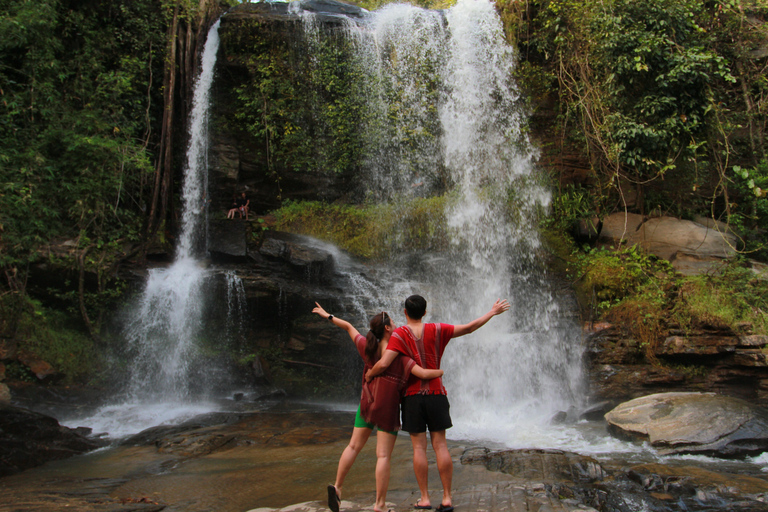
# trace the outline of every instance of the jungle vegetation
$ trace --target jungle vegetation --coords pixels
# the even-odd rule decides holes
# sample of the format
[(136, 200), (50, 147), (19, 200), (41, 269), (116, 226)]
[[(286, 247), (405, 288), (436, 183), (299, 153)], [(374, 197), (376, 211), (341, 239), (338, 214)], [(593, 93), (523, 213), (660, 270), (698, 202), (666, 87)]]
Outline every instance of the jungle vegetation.
[[(731, 316), (681, 315), (677, 323), (749, 321), (764, 330), (766, 285), (735, 266), (729, 278), (709, 277), (683, 284), (650, 257), (627, 250), (609, 253), (575, 247), (567, 234), (574, 219), (626, 209), (640, 213), (656, 212), (686, 218), (702, 214), (728, 224), (744, 238), (744, 257), (767, 260), (768, 160), (765, 137), (768, 109), (768, 3), (764, 0), (496, 0), (508, 40), (518, 48), (517, 80), (530, 102), (531, 132), (543, 149), (545, 167), (556, 170), (559, 156), (572, 155), (585, 164), (575, 176), (551, 174), (555, 200), (547, 227), (561, 243), (575, 281), (602, 297), (590, 304), (601, 315), (620, 317), (633, 299), (650, 319), (680, 313), (681, 296), (703, 295), (712, 284), (740, 283), (740, 305)], [(175, 229), (187, 107), (199, 49), (209, 24), (230, 2), (195, 0), (0, 0), (0, 303), (0, 341), (24, 338), (34, 350), (65, 360), (100, 342), (102, 320), (123, 291), (115, 269), (129, 259), (141, 260), (150, 244), (165, 243)], [(340, 225), (330, 238), (365, 256), (371, 245), (354, 233), (369, 219), (381, 218), (369, 205), (288, 205), (278, 215), (286, 227), (323, 215)], [(43, 262), (61, 270), (59, 283), (29, 289), (30, 268)], [(436, 207), (447, 198), (432, 198), (413, 205), (411, 216)], [(353, 136), (343, 115), (326, 129)], [(328, 156), (328, 162), (345, 162), (358, 156), (351, 150)], [(446, 8), (453, 0), (419, 0), (422, 7)], [(356, 3), (371, 10), (387, 2), (362, 0)], [(65, 336), (53, 336), (50, 329), (82, 333)], [(243, 120), (259, 114), (255, 102)], [(69, 343), (78, 349), (60, 350), (55, 343)], [(70, 311), (67, 323), (54, 310)], [(689, 311), (714, 311), (704, 304)], [(342, 71), (319, 69), (337, 76)]]

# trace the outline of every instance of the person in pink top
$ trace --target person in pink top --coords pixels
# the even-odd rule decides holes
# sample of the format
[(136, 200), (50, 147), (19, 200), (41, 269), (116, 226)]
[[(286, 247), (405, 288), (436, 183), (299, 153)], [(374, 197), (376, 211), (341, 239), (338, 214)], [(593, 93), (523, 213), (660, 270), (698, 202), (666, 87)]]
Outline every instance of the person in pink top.
[[(349, 444), (343, 452), (339, 461), (335, 483), (327, 487), (329, 508), (334, 512), (339, 511), (343, 483), (357, 456), (367, 441), (374, 427), (377, 427), (376, 501), (374, 508), (374, 512), (384, 512), (386, 508), (386, 497), (390, 473), (390, 461), (400, 424), (399, 405), (402, 392), (410, 377), (417, 379), (434, 379), (443, 376), (443, 370), (436, 369), (426, 370), (416, 364), (412, 358), (404, 357), (397, 362), (391, 364), (383, 374), (373, 382), (367, 383), (363, 377), (363, 387), (352, 436)], [(376, 315), (370, 320), (370, 329), (365, 338), (348, 322), (326, 312), (319, 304), (315, 303), (314, 313), (347, 331), (365, 364), (364, 372), (371, 369), (380, 358), (386, 348), (392, 333), (396, 326), (389, 315), (385, 311)]]
[[(428, 491), (427, 429), (429, 432), (443, 489), (441, 504), (435, 509), (439, 512), (453, 512), (451, 492), (453, 464), (446, 442), (446, 430), (452, 426), (447, 395), (440, 378), (428, 381), (422, 381), (410, 378), (402, 402), (403, 430), (410, 433), (413, 449), (413, 466), (421, 498), (414, 504), (415, 509), (432, 509)], [(467, 324), (455, 325), (436, 323), (423, 324), (422, 319), (426, 312), (426, 300), (419, 295), (412, 295), (405, 300), (406, 325), (395, 329), (382, 357), (364, 377), (368, 383), (402, 357), (411, 358), (426, 369), (439, 369), (443, 353), (450, 340), (473, 332), (488, 322), (491, 318), (508, 310), (510, 304), (505, 300), (497, 300), (489, 312)]]

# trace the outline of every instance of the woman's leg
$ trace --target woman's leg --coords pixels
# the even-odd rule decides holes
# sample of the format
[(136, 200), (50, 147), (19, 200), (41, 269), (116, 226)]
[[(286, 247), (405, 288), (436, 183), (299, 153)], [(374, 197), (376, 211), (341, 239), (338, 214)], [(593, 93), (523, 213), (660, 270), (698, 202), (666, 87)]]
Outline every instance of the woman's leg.
[(343, 483), (355, 460), (370, 436), (372, 429), (366, 428), (354, 427), (352, 436), (348, 445), (344, 450), (340, 458), (337, 473), (336, 480), (334, 485), (340, 498), (341, 496)]
[(376, 449), (377, 457), (377, 461), (375, 473), (376, 485), (376, 502), (374, 508), (374, 512), (381, 512), (386, 511), (386, 498), (390, 476), (391, 456), (397, 437), (395, 434), (378, 430), (377, 435), (377, 445)]

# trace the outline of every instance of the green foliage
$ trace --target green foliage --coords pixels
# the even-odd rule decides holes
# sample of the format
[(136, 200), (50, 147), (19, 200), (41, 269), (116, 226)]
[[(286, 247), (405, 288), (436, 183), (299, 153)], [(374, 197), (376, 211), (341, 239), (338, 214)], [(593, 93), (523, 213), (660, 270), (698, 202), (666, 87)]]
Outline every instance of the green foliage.
[(444, 211), (449, 198), (438, 196), (430, 198), (420, 198), (397, 203), (361, 206), (330, 204), (309, 201), (303, 202), (288, 201), (275, 213), (277, 229), (316, 237), (331, 242), (354, 255), (365, 258), (383, 259), (398, 251), (429, 250), (444, 248), (447, 240), (446, 232), (447, 228)]
[(646, 295), (643, 300), (648, 299), (669, 284), (673, 278), (673, 272), (669, 263), (648, 255), (635, 246), (616, 251), (608, 249), (594, 249), (579, 257), (579, 264), (577, 270), (579, 281), (577, 286), (583, 297), (593, 297), (594, 304), (598, 312), (605, 312), (621, 302), (639, 295)]
[(590, 218), (597, 215), (600, 210), (599, 206), (594, 202), (600, 199), (592, 192), (584, 187), (577, 185), (567, 185), (554, 195), (551, 206), (550, 216), (546, 219), (545, 224), (550, 227), (558, 229), (568, 233), (576, 220)]
[(743, 187), (732, 181), (732, 165), (753, 169), (766, 157), (765, 132), (768, 109), (768, 88), (764, 59), (754, 59), (754, 53), (766, 40), (765, 24), (751, 22), (768, 14), (768, 4), (761, 2), (674, 0), (652, 0), (640, 2), (632, 0), (535, 0), (525, 3), (514, 0), (496, 1), (510, 40), (518, 43), (522, 61), (516, 74), (539, 108), (543, 106), (557, 115), (554, 128), (549, 122), (539, 128), (547, 131), (552, 153), (582, 153), (593, 169), (593, 202), (624, 207), (624, 191), (631, 186), (637, 193), (637, 210), (641, 213), (660, 208), (662, 212), (683, 216), (702, 214), (739, 223), (742, 219), (730, 219), (731, 214), (744, 215), (735, 205), (752, 201)]
[(732, 204), (732, 212), (731, 221), (739, 232), (745, 234), (746, 245), (745, 250), (749, 253), (754, 253), (765, 258), (768, 254), (767, 245), (765, 235), (768, 224), (768, 160), (762, 160), (758, 165), (752, 168), (733, 167), (732, 188), (742, 200)]
[(21, 266), (37, 257), (36, 250), (55, 236), (88, 238), (96, 246), (122, 239), (136, 239), (141, 226), (141, 208), (151, 167), (146, 138), (160, 102), (152, 103), (152, 91), (160, 91), (158, 66), (162, 66), (162, 17), (158, 15), (157, 4), (148, 0), (80, 3), (63, 0), (26, 1), (20, 0), (0, 0), (0, 133), (0, 226), (4, 243), (0, 247), (0, 264), (4, 267)]
[(267, 163), (268, 171), (279, 178), (282, 172), (294, 170), (312, 170), (340, 173), (351, 172), (359, 166), (365, 147), (361, 134), (366, 113), (361, 71), (355, 67), (350, 40), (337, 33), (324, 33), (316, 38), (299, 31), (294, 35), (300, 40), (292, 41), (274, 25), (254, 21), (242, 24), (239, 30), (222, 33), (222, 44), (235, 61), (247, 69), (249, 78), (236, 88), (237, 104), (235, 117), (258, 142), (257, 150)]
[[(100, 366), (100, 357), (92, 339), (87, 334), (72, 324), (71, 315), (63, 312), (45, 308), (38, 302), (23, 298), (15, 338), (20, 352), (27, 352), (51, 364), (56, 371), (64, 374), (64, 383), (69, 384), (82, 381), (92, 376)], [(22, 380), (35, 380), (33, 376), (21, 364), (13, 363), (8, 368), (19, 367), (16, 372), (8, 377)], [(0, 311), (7, 312), (9, 307), (18, 307), (10, 302), (10, 298), (7, 294), (0, 301)], [(1, 327), (5, 328), (9, 317), (5, 315)]]
[(739, 332), (741, 324), (749, 324), (756, 332), (763, 333), (768, 332), (768, 280), (759, 277), (750, 269), (741, 266), (738, 262), (734, 262), (719, 273), (711, 275), (706, 274), (687, 278), (681, 285), (678, 299), (674, 307), (674, 317), (683, 328), (715, 327)]
[(605, 319), (621, 327), (644, 347), (648, 360), (655, 361), (654, 351), (669, 326), (674, 325), (686, 330), (713, 328), (741, 332), (751, 330), (757, 333), (768, 333), (768, 280), (746, 267), (742, 261), (733, 261), (719, 272), (687, 277), (677, 274), (667, 262), (647, 255), (635, 247), (616, 251), (601, 249), (577, 255), (576, 288), (582, 306), (590, 309), (591, 319)]

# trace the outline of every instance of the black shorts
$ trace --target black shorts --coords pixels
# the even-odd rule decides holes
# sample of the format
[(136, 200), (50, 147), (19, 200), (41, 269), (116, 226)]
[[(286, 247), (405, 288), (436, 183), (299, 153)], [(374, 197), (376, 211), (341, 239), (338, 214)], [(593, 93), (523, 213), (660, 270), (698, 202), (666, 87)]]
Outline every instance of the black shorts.
[(449, 411), (450, 407), (447, 396), (434, 394), (430, 395), (418, 394), (404, 397), (402, 401), (402, 429), (410, 434), (414, 434), (426, 432), (428, 428), (429, 432), (442, 431), (452, 427), (452, 424)]

